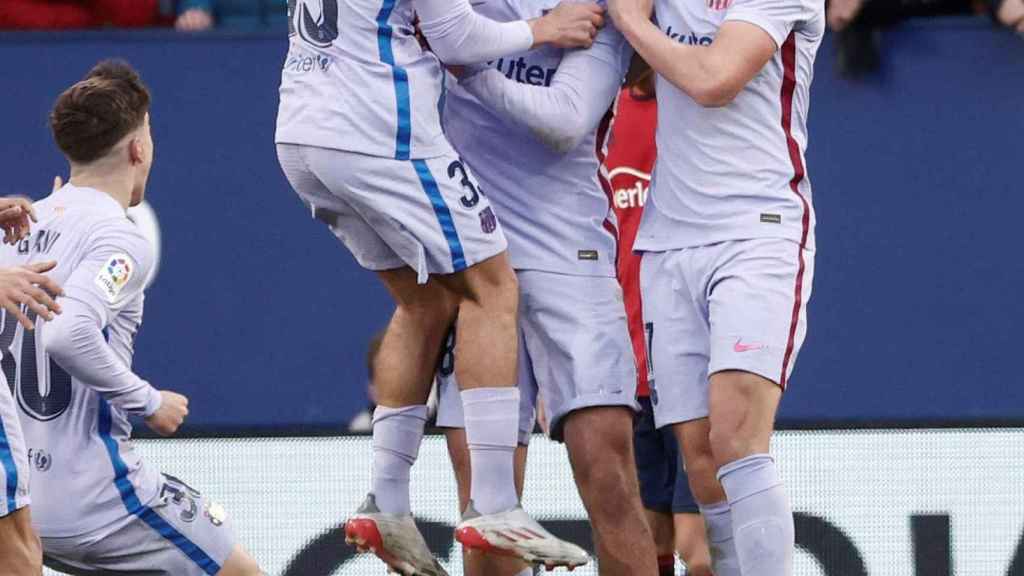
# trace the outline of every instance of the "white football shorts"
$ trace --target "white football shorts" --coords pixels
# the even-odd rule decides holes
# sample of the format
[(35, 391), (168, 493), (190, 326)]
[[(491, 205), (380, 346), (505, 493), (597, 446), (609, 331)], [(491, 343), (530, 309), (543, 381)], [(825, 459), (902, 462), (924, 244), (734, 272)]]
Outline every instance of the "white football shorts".
[(0, 517), (4, 517), (30, 504), (29, 487), (29, 465), (26, 446), (18, 417), (16, 401), (1, 371), (0, 373)]
[[(523, 433), (533, 429), (534, 415), (533, 400), (539, 395), (543, 402), (551, 437), (562, 442), (565, 417), (574, 411), (586, 408), (606, 406), (622, 406), (638, 412), (639, 406), (636, 400), (636, 368), (620, 286), (615, 278), (568, 275), (534, 270), (517, 271), (520, 290), (519, 320), (520, 336), (518, 379), (521, 400), (520, 419), (520, 443), (525, 444)], [(442, 378), (437, 424), (442, 427), (463, 427), (461, 400), (453, 377)]]
[(388, 270), (408, 266), (417, 272), (420, 283), (425, 283), (430, 274), (449, 274), (460, 271), (503, 252), (508, 244), (492, 207), (466, 165), (453, 153), (430, 159), (401, 160), (303, 145), (277, 144), (279, 163), (291, 185), (316, 218), (324, 222), (352, 253), (361, 266), (373, 271)]
[(658, 427), (708, 417), (709, 376), (724, 370), (740, 370), (760, 375), (785, 389), (806, 333), (806, 307), (811, 294), (815, 252), (787, 239), (753, 239), (724, 242), (705, 246), (660, 252), (644, 252), (641, 267), (641, 289), (643, 296), (643, 312), (651, 373), (651, 398)]

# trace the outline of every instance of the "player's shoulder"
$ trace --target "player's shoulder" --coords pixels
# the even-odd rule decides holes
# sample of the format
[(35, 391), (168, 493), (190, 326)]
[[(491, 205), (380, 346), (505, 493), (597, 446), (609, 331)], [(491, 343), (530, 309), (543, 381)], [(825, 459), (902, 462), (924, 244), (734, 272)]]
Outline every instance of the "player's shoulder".
[(155, 256), (152, 244), (135, 223), (130, 220), (126, 215), (107, 215), (94, 218), (86, 234), (86, 245), (90, 251), (95, 250), (106, 254), (125, 253), (139, 268), (147, 269), (152, 266)]

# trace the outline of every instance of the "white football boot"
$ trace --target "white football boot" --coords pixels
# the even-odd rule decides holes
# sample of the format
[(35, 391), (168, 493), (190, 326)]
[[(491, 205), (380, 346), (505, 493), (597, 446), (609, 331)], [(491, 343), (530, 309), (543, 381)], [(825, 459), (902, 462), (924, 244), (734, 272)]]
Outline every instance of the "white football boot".
[(405, 576), (449, 576), (433, 556), (410, 514), (400, 515), (384, 513), (380, 511), (375, 502), (375, 497), (371, 492), (355, 515), (348, 519), (345, 524), (346, 543), (353, 545), (361, 552), (371, 552), (387, 564), (390, 573), (396, 573)]
[(507, 511), (493, 514), (482, 515), (475, 510), (471, 500), (456, 531), (456, 539), (466, 548), (488, 554), (495, 554), (517, 557), (531, 564), (543, 565), (549, 570), (559, 567), (566, 567), (570, 570), (588, 563), (590, 558), (584, 550), (574, 544), (558, 539), (533, 519), (519, 506)]

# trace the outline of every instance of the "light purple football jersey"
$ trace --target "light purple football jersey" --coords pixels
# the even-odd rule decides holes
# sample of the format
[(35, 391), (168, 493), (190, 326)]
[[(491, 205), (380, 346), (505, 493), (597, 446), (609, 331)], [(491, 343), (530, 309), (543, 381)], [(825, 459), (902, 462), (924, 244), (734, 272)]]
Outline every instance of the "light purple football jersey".
[(742, 21), (760, 27), (772, 37), (779, 50), (728, 106), (706, 109), (663, 78), (658, 78), (657, 160), (648, 204), (634, 248), (657, 251), (711, 244), (724, 241), (760, 238), (786, 238), (813, 249), (815, 217), (804, 155), (808, 143), (807, 124), (809, 96), (815, 58), (825, 30), (824, 0), (655, 0), (657, 23), (664, 33), (678, 42), (693, 45), (710, 45), (725, 21)]
[[(42, 537), (76, 536), (124, 521), (156, 496), (160, 473), (145, 466), (131, 446), (128, 414), (148, 415), (160, 406), (160, 395), (152, 386), (131, 372), (133, 340), (142, 320), (144, 283), (153, 265), (153, 247), (126, 216), (125, 211), (109, 194), (68, 184), (34, 205), (39, 221), (33, 224), (31, 235), (14, 246), (0, 248), (0, 267), (55, 260), (59, 265), (47, 275), (63, 286), (66, 295), (59, 299), (65, 312), (52, 322), (37, 321), (34, 332), (26, 332), (13, 317), (4, 313), (0, 333), (3, 372), (13, 387), (28, 451), (31, 473), (33, 523)], [(98, 353), (60, 363), (47, 352), (55, 342), (86, 339), (90, 336), (99, 343)], [(85, 327), (85, 332), (61, 333), (72, 326)]]
[(433, 158), (452, 152), (442, 130), (439, 115), (444, 93), (444, 72), (435, 53), (422, 48), (415, 35), (414, 24), (418, 16), (423, 30), (439, 54), (447, 47), (455, 56), (468, 58), (472, 62), (528, 48), (533, 42), (532, 31), (526, 22), (496, 26), (475, 16), (467, 0), (289, 0), (289, 50), (283, 65), (275, 142), (329, 148), (403, 160)]
[[(444, 128), (451, 142), (478, 179), (482, 189), (494, 206), (509, 243), (509, 252), (513, 267), (518, 270), (536, 270), (566, 274), (614, 277), (616, 252), (615, 215), (598, 179), (599, 160), (597, 155), (596, 126), (572, 149), (564, 153), (542, 144), (537, 135), (518, 119), (512, 118), (483, 103), (466, 88), (453, 82), (449, 90), (444, 111)], [(540, 88), (551, 85), (566, 51), (551, 47), (540, 48), (488, 62), (487, 67), (502, 73), (507, 81)], [(607, 109), (627, 69), (632, 52), (622, 35), (609, 22), (599, 35), (590, 51), (595, 61), (610, 63), (610, 78), (577, 79), (585, 82), (610, 82), (612, 90), (600, 113)], [(558, 0), (484, 0), (474, 6), (477, 11), (498, 21), (506, 21), (539, 17), (558, 4)], [(501, 94), (500, 82), (491, 82), (488, 90), (498, 101), (511, 97), (505, 104), (515, 108), (530, 100), (524, 92), (514, 95)], [(494, 81), (494, 71), (475, 76), (480, 81), (488, 73)]]

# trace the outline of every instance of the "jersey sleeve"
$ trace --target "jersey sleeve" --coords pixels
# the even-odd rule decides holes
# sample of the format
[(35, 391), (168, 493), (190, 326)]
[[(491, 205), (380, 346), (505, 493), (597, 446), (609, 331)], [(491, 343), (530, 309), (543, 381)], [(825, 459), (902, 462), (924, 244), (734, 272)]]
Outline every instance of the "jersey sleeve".
[(420, 22), (420, 29), (429, 42), (432, 51), (445, 63), (458, 65), (482, 62), (529, 50), (533, 44), (534, 38), (529, 24), (523, 20), (511, 22), (497, 22), (475, 12), (468, 0), (413, 0)]
[(819, 11), (814, 0), (734, 0), (727, 12), (725, 17), (725, 21), (744, 21), (755, 25), (766, 31), (773, 39), (777, 46), (782, 46), (789, 34), (803, 23), (815, 19), (818, 15)]
[(105, 227), (89, 239), (85, 256), (64, 285), (65, 294), (60, 301), (64, 312), (43, 327), (43, 344), (48, 354), (72, 376), (98, 392), (109, 402), (127, 413), (148, 416), (160, 407), (160, 394), (150, 384), (133, 373), (130, 367), (119, 358), (104, 336), (104, 331), (119, 311), (141, 298), (147, 276), (153, 264), (152, 249), (147, 240), (126, 221), (123, 225)]
[(572, 150), (588, 135), (594, 131), (609, 108), (620, 88), (632, 55), (632, 49), (623, 36), (613, 25), (609, 24), (597, 36), (591, 49), (570, 51), (562, 60), (549, 86), (535, 86), (516, 82), (495, 69), (489, 69), (471, 76), (459, 83), (480, 101), (506, 118), (526, 126), (546, 145), (562, 153)]

